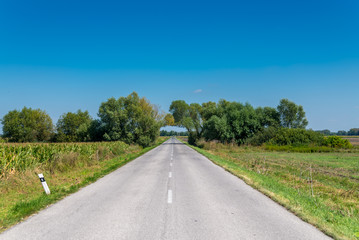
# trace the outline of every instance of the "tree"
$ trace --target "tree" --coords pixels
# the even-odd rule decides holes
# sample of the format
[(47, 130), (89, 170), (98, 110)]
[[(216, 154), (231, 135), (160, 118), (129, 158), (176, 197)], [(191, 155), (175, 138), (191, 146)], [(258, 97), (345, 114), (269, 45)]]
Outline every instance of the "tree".
[(57, 130), (56, 141), (61, 142), (69, 142), (90, 141), (89, 128), (92, 122), (92, 119), (87, 111), (83, 112), (79, 110), (75, 113), (69, 112), (62, 115), (57, 123)]
[(181, 126), (186, 127), (184, 126), (183, 125), (183, 119), (188, 116), (189, 105), (184, 101), (182, 100), (176, 100), (171, 103), (169, 110), (172, 114), (174, 118), (175, 124)]
[(348, 131), (347, 135), (359, 135), (359, 128), (352, 128)]
[(202, 136), (203, 126), (203, 122), (201, 112), (202, 114), (202, 106), (197, 103), (193, 103), (189, 105), (184, 101), (182, 100), (175, 100), (177, 101), (173, 101), (169, 109), (173, 116), (175, 121), (175, 125), (186, 128), (189, 134), (189, 143), (193, 143)]
[(171, 130), (172, 131), (161, 130), (160, 132), (160, 136), (188, 136), (188, 132), (179, 132)]
[(3, 136), (8, 139), (12, 142), (31, 142), (48, 141), (53, 133), (53, 126), (52, 121), (50, 117), (46, 112), (39, 109), (34, 109), (24, 107), (21, 111), (14, 110), (9, 112), (5, 115), (1, 121), (3, 125)]
[(297, 105), (293, 102), (292, 102), (287, 99), (281, 99), (279, 104), (277, 108), (279, 115), (280, 122), (282, 127), (289, 128), (305, 128), (308, 124), (308, 122), (305, 116), (305, 113), (302, 106), (301, 105)]
[(280, 116), (278, 112), (275, 108), (267, 107), (261, 108), (263, 107), (259, 107), (255, 110), (258, 116), (260, 123), (263, 128), (274, 127), (276, 127), (275, 128), (280, 126)]
[(246, 139), (251, 137), (257, 132), (261, 129), (261, 122), (256, 110), (248, 103), (244, 105), (240, 103), (236, 102), (230, 102), (222, 100), (217, 104), (217, 109), (215, 112), (212, 108), (211, 112), (214, 113), (209, 119), (208, 121), (205, 121), (204, 126), (203, 135), (206, 140), (217, 140), (228, 143), (233, 142), (240, 144), (244, 143)]
[(173, 115), (171, 114), (166, 114), (166, 116), (164, 118), (164, 124), (162, 125), (167, 126), (173, 126), (175, 125), (175, 121)]
[(343, 130), (341, 130), (337, 132), (337, 135), (347, 135), (347, 132)]
[(145, 98), (140, 98), (136, 92), (134, 92), (126, 97), (120, 97), (119, 99), (111, 98), (101, 104), (98, 115), (101, 121), (101, 131), (103, 131), (103, 139), (109, 141), (115, 141), (119, 140), (130, 144), (135, 143), (145, 147), (154, 142), (159, 134), (159, 130), (163, 123), (163, 115), (159, 112), (157, 107), (153, 105)]
[(204, 127), (203, 135), (206, 140), (218, 140), (223, 143), (228, 142), (232, 139), (234, 139), (233, 133), (230, 128), (227, 121), (226, 117), (221, 117), (221, 118), (215, 115), (213, 115), (209, 120), (205, 122)]
[(201, 113), (203, 120), (204, 121), (205, 121), (209, 120), (212, 116), (217, 115), (218, 111), (217, 104), (214, 102), (210, 102), (212, 101), (205, 103), (202, 104)]
[(322, 133), (322, 134), (327, 136), (332, 135), (334, 134), (330, 131), (331, 130), (326, 129), (322, 130), (315, 131), (321, 133)]

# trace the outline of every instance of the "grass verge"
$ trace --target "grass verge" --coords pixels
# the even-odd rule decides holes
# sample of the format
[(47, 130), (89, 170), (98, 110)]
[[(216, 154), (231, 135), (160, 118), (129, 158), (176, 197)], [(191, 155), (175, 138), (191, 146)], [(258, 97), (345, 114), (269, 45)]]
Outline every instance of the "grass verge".
[(164, 142), (167, 138), (162, 138), (153, 146), (142, 149), (138, 147), (133, 147), (131, 151), (124, 153), (117, 157), (111, 159), (107, 159), (88, 165), (81, 164), (65, 171), (59, 171), (52, 173), (45, 171), (45, 178), (51, 190), (51, 195), (46, 195), (43, 190), (40, 182), (36, 174), (40, 171), (37, 169), (30, 169), (6, 179), (0, 179), (0, 191), (1, 195), (0, 204), (0, 233), (4, 231), (11, 226), (21, 221), (27, 217), (75, 192), (81, 188), (91, 183), (124, 165), (158, 146)]
[(305, 221), (315, 226), (322, 231), (335, 239), (359, 239), (359, 153), (317, 153), (279, 152), (267, 151), (262, 148), (224, 146), (226, 145), (207, 146), (203, 149), (188, 145), (192, 148), (223, 168), (242, 179), (248, 184), (282, 205)]

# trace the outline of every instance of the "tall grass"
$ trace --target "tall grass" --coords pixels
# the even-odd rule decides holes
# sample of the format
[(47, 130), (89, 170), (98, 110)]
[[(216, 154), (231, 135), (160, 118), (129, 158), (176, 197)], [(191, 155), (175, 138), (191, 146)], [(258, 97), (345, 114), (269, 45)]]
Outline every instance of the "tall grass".
[(99, 142), (95, 143), (50, 143), (46, 144), (42, 143), (32, 144), (6, 144), (4, 143), (0, 144), (0, 179), (16, 173), (24, 171), (30, 168), (41, 167), (52, 172), (56, 170), (61, 170), (67, 166), (73, 166), (79, 162), (84, 162), (89, 163), (92, 161), (98, 161), (116, 156), (126, 152), (129, 148), (134, 147), (121, 142)]

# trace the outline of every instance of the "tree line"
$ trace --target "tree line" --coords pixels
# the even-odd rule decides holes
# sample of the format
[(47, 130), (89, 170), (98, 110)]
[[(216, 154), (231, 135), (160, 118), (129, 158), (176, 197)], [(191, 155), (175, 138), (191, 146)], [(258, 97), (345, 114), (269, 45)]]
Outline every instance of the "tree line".
[(337, 132), (331, 132), (331, 131), (327, 129), (323, 130), (322, 130), (317, 131), (323, 134), (328, 136), (332, 135), (343, 136), (359, 136), (359, 128), (351, 128), (349, 131), (341, 130)]
[(117, 99), (111, 98), (101, 104), (99, 108), (98, 115), (99, 119), (94, 119), (90, 116), (88, 111), (83, 111), (79, 110), (74, 113), (70, 112), (62, 114), (54, 127), (51, 117), (44, 111), (39, 109), (33, 109), (24, 107), (21, 111), (15, 110), (8, 112), (1, 120), (3, 127), (3, 137), (12, 142), (45, 142), (49, 141), (56, 142), (75, 142), (98, 141), (122, 141), (129, 144), (135, 143), (145, 147), (154, 142), (159, 135), (160, 128), (166, 124), (166, 119), (170, 118), (159, 111), (157, 107), (144, 98), (140, 98), (135, 91), (126, 97), (121, 97)]
[(215, 140), (225, 143), (235, 143), (239, 145), (245, 143), (257, 134), (269, 129), (289, 128), (298, 129), (305, 129), (308, 123), (302, 106), (286, 99), (281, 99), (277, 108), (267, 107), (261, 107), (255, 108), (248, 103), (243, 104), (239, 102), (232, 102), (221, 99), (218, 103), (212, 102), (208, 102), (200, 104), (196, 103), (187, 104), (184, 100), (173, 101), (169, 109), (173, 116), (174, 120), (174, 125), (180, 126), (186, 128), (189, 134), (189, 142), (193, 144), (199, 139), (204, 138), (206, 141)]
[(172, 131), (161, 130), (160, 132), (160, 136), (188, 136), (188, 132), (184, 131), (186, 132), (179, 132), (171, 130)]
[[(141, 98), (134, 92), (126, 97), (111, 98), (101, 104), (97, 115), (99, 119), (93, 119), (87, 111), (81, 111), (64, 113), (54, 126), (49, 115), (43, 110), (24, 107), (21, 111), (15, 110), (8, 112), (1, 120), (3, 127), (3, 137), (12, 142), (78, 142), (101, 141), (122, 141), (129, 144), (138, 144), (142, 146), (147, 146), (154, 142), (159, 135), (165, 136), (188, 135), (188, 143), (195, 144), (201, 139), (208, 141), (214, 140), (225, 143), (260, 145), (267, 142), (279, 145), (293, 144), (297, 145), (314, 143), (318, 145), (325, 144), (324, 137), (325, 132), (317, 132), (305, 129), (308, 124), (303, 107), (287, 99), (282, 99), (277, 107), (254, 107), (248, 103), (232, 102), (225, 100), (221, 100), (217, 102), (193, 103), (189, 104), (182, 100), (173, 101), (170, 106), (168, 114), (165, 114), (143, 97)], [(159, 131), (162, 126), (177, 126), (184, 127), (187, 131), (182, 133)], [(351, 129), (348, 133), (356, 135), (359, 129)]]

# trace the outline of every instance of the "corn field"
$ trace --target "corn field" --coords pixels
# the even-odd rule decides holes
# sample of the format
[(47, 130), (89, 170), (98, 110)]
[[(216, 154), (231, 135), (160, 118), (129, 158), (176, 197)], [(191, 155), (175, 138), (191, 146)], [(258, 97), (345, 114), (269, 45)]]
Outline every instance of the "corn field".
[(130, 152), (140, 147), (128, 145), (122, 142), (97, 142), (95, 143), (46, 143), (8, 144), (4, 143), (0, 144), (0, 178), (8, 175), (9, 174), (13, 174), (24, 171), (30, 168), (56, 165), (58, 161), (62, 161), (68, 155), (76, 156), (75, 160), (90, 161), (99, 161), (108, 158), (117, 156), (127, 152)]

